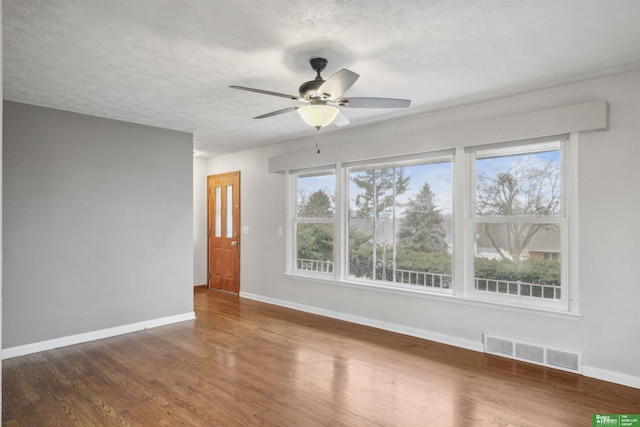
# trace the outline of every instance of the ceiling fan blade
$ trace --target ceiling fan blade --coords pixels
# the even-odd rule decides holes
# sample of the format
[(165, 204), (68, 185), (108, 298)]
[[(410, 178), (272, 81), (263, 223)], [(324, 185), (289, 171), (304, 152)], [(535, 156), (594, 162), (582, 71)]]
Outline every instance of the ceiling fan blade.
[(228, 87), (232, 88), (246, 91), (275, 96), (282, 97), (294, 100), (298, 100), (301, 98), (298, 96), (290, 95), (286, 94), (258, 89), (240, 86), (232, 85)]
[(355, 97), (353, 98), (345, 98), (335, 101), (338, 105), (349, 108), (406, 108), (410, 106), (411, 100), (402, 99), (386, 98), (364, 97)]
[(255, 117), (253, 118), (256, 119), (261, 119), (278, 115), (286, 113), (291, 111), (295, 111), (295, 110), (300, 107), (289, 107), (284, 109), (278, 110), (268, 113)]
[(339, 127), (346, 126), (344, 125), (348, 125), (351, 123), (349, 119), (344, 112), (341, 111), (335, 118), (333, 122), (332, 123)]
[(354, 84), (359, 77), (358, 74), (346, 69), (342, 69), (331, 76), (318, 88), (317, 93), (318, 95), (323, 96), (330, 100), (334, 100), (341, 96), (345, 92)]

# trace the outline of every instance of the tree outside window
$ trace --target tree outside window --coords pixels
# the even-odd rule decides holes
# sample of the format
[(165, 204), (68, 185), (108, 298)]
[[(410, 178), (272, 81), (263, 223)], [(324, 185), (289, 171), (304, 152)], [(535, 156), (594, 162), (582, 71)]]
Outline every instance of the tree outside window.
[(335, 206), (334, 201), (335, 177), (334, 173), (301, 174), (296, 179), (297, 190), (297, 197), (295, 221), (296, 245), (296, 255), (295, 268), (303, 270), (321, 273), (333, 273), (334, 259), (334, 228)]

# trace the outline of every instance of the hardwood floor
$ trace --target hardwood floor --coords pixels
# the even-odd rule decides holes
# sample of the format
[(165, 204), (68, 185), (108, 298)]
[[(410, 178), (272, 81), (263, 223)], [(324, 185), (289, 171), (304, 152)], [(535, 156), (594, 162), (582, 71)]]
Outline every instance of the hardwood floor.
[(195, 293), (196, 320), (16, 358), (3, 361), (2, 418), (4, 426), (161, 426), (178, 425), (201, 426), (561, 426), (591, 426), (592, 414), (640, 413), (640, 390), (576, 375), (299, 312), (239, 298), (232, 295), (197, 289)]

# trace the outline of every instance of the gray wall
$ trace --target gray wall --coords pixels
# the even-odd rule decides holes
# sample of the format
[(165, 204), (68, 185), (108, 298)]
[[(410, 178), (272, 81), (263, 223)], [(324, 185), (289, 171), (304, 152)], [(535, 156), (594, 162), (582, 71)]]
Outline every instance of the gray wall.
[[(609, 101), (610, 130), (603, 132), (590, 132), (579, 135), (579, 229), (576, 246), (569, 250), (579, 254), (579, 316), (564, 316), (452, 299), (398, 292), (384, 292), (371, 287), (285, 276), (285, 240), (277, 234), (278, 227), (285, 227), (286, 211), (285, 176), (268, 172), (268, 157), (304, 150), (311, 156), (315, 156), (311, 129), (308, 138), (250, 151), (214, 158), (209, 161), (208, 174), (240, 169), (242, 176), (242, 226), (250, 226), (251, 234), (243, 237), (241, 252), (241, 295), (252, 297), (358, 321), (364, 319), (370, 324), (472, 348), (481, 348), (484, 332), (564, 349), (582, 352), (585, 375), (640, 387), (640, 252), (640, 143), (640, 71), (468, 106), (379, 123), (358, 124), (320, 134), (323, 154), (353, 145), (364, 153), (377, 145), (412, 146), (402, 154), (424, 151), (437, 147), (440, 142), (429, 137), (443, 128), (457, 130), (470, 123), (598, 100)], [(475, 141), (479, 135), (467, 134), (469, 141)]]
[(192, 136), (188, 134), (11, 102), (4, 102), (4, 194), (3, 349), (160, 318), (193, 312), (192, 280), (193, 272)]

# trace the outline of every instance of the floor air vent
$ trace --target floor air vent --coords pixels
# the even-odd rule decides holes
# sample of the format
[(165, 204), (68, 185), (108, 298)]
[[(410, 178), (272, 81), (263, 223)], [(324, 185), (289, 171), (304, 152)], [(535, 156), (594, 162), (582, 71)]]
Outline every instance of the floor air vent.
[(500, 337), (489, 334), (484, 334), (484, 348), (486, 353), (497, 355), (519, 360), (576, 373), (582, 373), (582, 368), (581, 353), (559, 349), (508, 338)]

